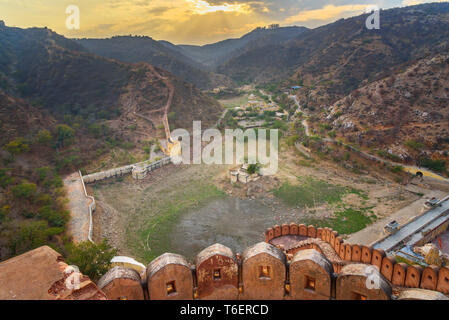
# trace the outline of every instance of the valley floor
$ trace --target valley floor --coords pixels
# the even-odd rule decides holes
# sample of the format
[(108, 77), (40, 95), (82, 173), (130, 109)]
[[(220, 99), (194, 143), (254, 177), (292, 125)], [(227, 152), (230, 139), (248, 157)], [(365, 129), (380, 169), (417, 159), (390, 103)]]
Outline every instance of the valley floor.
[(331, 227), (343, 234), (350, 235), (381, 219), (388, 219), (394, 213), (420, 199), (422, 195), (416, 189), (412, 192), (374, 172), (361, 174), (348, 171), (331, 162), (314, 160), (301, 160), (292, 148), (281, 152), (280, 169), (276, 177), (264, 177), (250, 185), (231, 184), (228, 173), (232, 166), (206, 165), (176, 166), (172, 165), (156, 171), (140, 182), (128, 177), (121, 180), (105, 182), (89, 188), (97, 200), (97, 210), (94, 216), (94, 240), (108, 239), (113, 246), (119, 249), (119, 254), (133, 257), (147, 263), (164, 252), (180, 253), (190, 258), (209, 245), (220, 242), (238, 252), (249, 245), (262, 241), (265, 229), (276, 224), (295, 222)]

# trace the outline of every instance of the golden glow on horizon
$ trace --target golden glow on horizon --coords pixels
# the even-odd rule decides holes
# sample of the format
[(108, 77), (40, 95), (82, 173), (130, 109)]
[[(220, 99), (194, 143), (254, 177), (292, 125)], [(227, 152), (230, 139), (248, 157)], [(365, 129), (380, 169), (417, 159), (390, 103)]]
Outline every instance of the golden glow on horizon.
[[(363, 13), (368, 5), (361, 3), (366, 0), (343, 0), (336, 4), (332, 4), (333, 0), (326, 0), (319, 4), (311, 0), (297, 0), (297, 5), (290, 0), (147, 0), (0, 0), (0, 20), (4, 20), (7, 26), (14, 26), (23, 28), (34, 27), (47, 27), (69, 38), (105, 38), (118, 35), (146, 35), (158, 40), (166, 40), (178, 44), (207, 44), (230, 38), (240, 37), (254, 28), (278, 23), (282, 26), (299, 25), (313, 28), (346, 17)], [(67, 30), (65, 22), (67, 17), (66, 8), (70, 3), (79, 6), (81, 16), (81, 30)], [(415, 3), (432, 2), (437, 0), (394, 0), (398, 5)], [(382, 8), (384, 0), (373, 0), (369, 2)]]
[(185, 0), (193, 5), (193, 13), (202, 15), (209, 13), (221, 11), (226, 12), (235, 12), (245, 14), (251, 13), (250, 7), (248, 5), (240, 4), (233, 4), (225, 3), (222, 5), (210, 5), (207, 1), (199, 0)]
[(312, 20), (329, 20), (334, 19), (344, 14), (351, 13), (355, 14), (359, 14), (364, 13), (367, 7), (372, 6), (368, 4), (356, 4), (354, 5), (344, 5), (340, 6), (328, 5), (320, 9), (313, 10), (303, 11), (296, 15), (288, 18), (286, 22), (304, 22)]

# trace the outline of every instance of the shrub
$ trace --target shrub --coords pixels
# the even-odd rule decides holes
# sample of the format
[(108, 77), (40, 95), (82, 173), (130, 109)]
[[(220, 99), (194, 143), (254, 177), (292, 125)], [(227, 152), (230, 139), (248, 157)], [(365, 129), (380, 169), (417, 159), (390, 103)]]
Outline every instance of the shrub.
[(98, 123), (93, 123), (95, 124), (90, 125), (88, 129), (90, 134), (91, 134), (95, 137), (98, 138), (106, 136), (110, 132), (110, 128), (107, 125)]
[(68, 126), (63, 124), (64, 125), (58, 125), (56, 129), (57, 135), (57, 147), (61, 147), (68, 146), (74, 142), (75, 134), (75, 130)]
[(260, 164), (250, 164), (248, 167), (247, 172), (252, 175), (253, 174), (255, 174), (259, 172), (260, 168)]
[(37, 248), (46, 244), (47, 238), (46, 230), (48, 229), (48, 224), (44, 221), (26, 221), (19, 224), (18, 229), (13, 234), (10, 238), (8, 243), (11, 255), (17, 255)]
[(0, 223), (4, 221), (8, 215), (10, 211), (10, 206), (6, 205), (1, 208), (0, 209)]
[(103, 242), (97, 244), (89, 242), (84, 242), (77, 245), (72, 245), (68, 247), (69, 254), (66, 260), (68, 264), (74, 265), (78, 266), (80, 270), (83, 274), (88, 276), (91, 280), (96, 281), (109, 270), (111, 264), (110, 262), (113, 257), (117, 254), (117, 250), (111, 247), (105, 239)]
[(401, 166), (395, 166), (390, 170), (394, 173), (398, 173), (402, 172), (404, 168)]
[(173, 121), (176, 120), (177, 116), (176, 118), (176, 113), (174, 112), (170, 112), (167, 116), (167, 117), (169, 121)]
[(5, 188), (10, 185), (14, 183), (15, 179), (9, 175), (7, 174), (7, 170), (5, 169), (0, 169), (0, 186), (4, 188)]
[(405, 146), (412, 150), (417, 151), (423, 150), (422, 149), (426, 146), (423, 143), (412, 140), (410, 140), (405, 143)]
[(40, 130), (36, 136), (36, 142), (43, 145), (49, 145), (52, 140), (53, 140), (53, 136), (51, 134), (48, 130)]
[(429, 158), (425, 157), (419, 159), (418, 163), (420, 167), (421, 166), (427, 168), (436, 172), (444, 172), (446, 168), (446, 162), (443, 160), (433, 160)]
[(37, 203), (41, 205), (50, 205), (52, 203), (52, 199), (51, 195), (43, 193), (44, 194), (39, 194), (39, 195), (36, 200), (37, 200)]
[(22, 182), (22, 183), (16, 186), (12, 187), (12, 190), (13, 194), (16, 198), (23, 199), (27, 199), (29, 200), (33, 198), (37, 190), (37, 188), (36, 184), (27, 182)]
[(36, 169), (36, 173), (38, 177), (39, 182), (41, 183), (46, 180), (49, 176), (51, 172), (51, 169), (48, 167), (44, 167)]
[(300, 139), (299, 135), (293, 135), (295, 136), (288, 137), (286, 140), (287, 145), (291, 147), (295, 145), (295, 143), (299, 141)]
[(50, 226), (54, 227), (58, 227), (62, 228), (66, 226), (67, 222), (69, 221), (70, 215), (68, 211), (57, 211), (53, 210), (51, 206), (43, 206), (39, 211), (40, 217), (48, 222)]
[(6, 145), (4, 146), (4, 150), (5, 150), (14, 156), (15, 155), (27, 152), (31, 151), (30, 150), (29, 145), (24, 142), (26, 141), (22, 138), (18, 138), (13, 140)]

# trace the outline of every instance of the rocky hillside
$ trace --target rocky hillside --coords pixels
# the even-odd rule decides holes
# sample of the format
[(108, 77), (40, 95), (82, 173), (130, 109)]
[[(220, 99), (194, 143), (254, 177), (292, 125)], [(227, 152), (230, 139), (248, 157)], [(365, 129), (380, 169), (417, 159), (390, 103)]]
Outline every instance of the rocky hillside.
[(202, 46), (185, 45), (177, 46), (177, 49), (186, 55), (200, 63), (208, 67), (222, 69), (218, 68), (232, 58), (240, 56), (244, 52), (269, 45), (279, 44), (294, 38), (306, 32), (308, 29), (304, 27), (284, 27), (273, 26), (269, 27), (259, 27), (238, 39), (229, 39), (215, 43)]
[(146, 62), (153, 65), (169, 71), (182, 80), (195, 84), (198, 88), (203, 90), (215, 88), (221, 85), (232, 86), (232, 82), (225, 76), (216, 74), (208, 70), (200, 63), (186, 56), (179, 50), (161, 42), (156, 41), (148, 37), (139, 37), (126, 36), (122, 37), (115, 37), (107, 39), (79, 39), (75, 41), (90, 52), (108, 58), (130, 63)]
[(301, 97), (301, 104), (310, 104), (316, 107), (335, 101), (360, 86), (388, 75), (396, 66), (418, 58), (447, 46), (449, 37), (449, 3), (436, 3), (381, 11), (381, 30), (368, 30), (365, 25), (367, 14), (347, 19), (343, 19), (331, 24), (305, 32), (294, 39), (283, 43), (271, 44), (246, 51), (219, 67), (218, 71), (229, 76), (236, 81), (267, 83), (291, 76), (294, 82), (307, 86), (306, 90)]
[(349, 95), (333, 104), (322, 116), (326, 123), (334, 128), (340, 137), (364, 147), (381, 150), (406, 161), (415, 161), (425, 157), (437, 160), (449, 160), (449, 53), (444, 53), (417, 61), (408, 66), (398, 69), (396, 73), (383, 79), (372, 83), (354, 91)]
[[(34, 134), (39, 130), (42, 130), (55, 124), (55, 120), (46, 112), (38, 109), (32, 106), (21, 99), (12, 97), (7, 95), (0, 89), (0, 128), (1, 132), (0, 141), (0, 145), (4, 145), (16, 137), (23, 137)], [(29, 128), (33, 128), (33, 130), (29, 130)]]
[[(71, 239), (64, 234), (70, 215), (67, 209), (62, 176), (80, 169), (90, 164), (100, 162), (104, 167), (127, 164), (146, 159), (149, 141), (165, 137), (162, 120), (168, 105), (170, 127), (191, 128), (193, 120), (202, 120), (204, 127), (215, 124), (222, 112), (221, 107), (216, 101), (203, 94), (191, 84), (183, 81), (166, 71), (145, 63), (130, 64), (93, 55), (77, 43), (67, 39), (47, 29), (29, 29), (9, 28), (0, 23), (0, 245), (0, 261), (46, 244), (53, 246), (62, 252)], [(173, 101), (169, 103), (173, 91)], [(109, 159), (107, 163), (101, 161)]]
[[(89, 53), (77, 43), (62, 37), (47, 29), (23, 29), (3, 27), (0, 33), (0, 87), (11, 96), (19, 96), (49, 112), (60, 121), (86, 126), (119, 120), (127, 126), (135, 126), (140, 114), (163, 109), (168, 99), (168, 89), (164, 78), (176, 86), (175, 99), (170, 109), (178, 115), (177, 125), (189, 128), (193, 120), (201, 120), (211, 125), (220, 115), (221, 111), (218, 103), (204, 95), (190, 84), (178, 79), (166, 71), (144, 63), (134, 65), (100, 57)], [(139, 131), (147, 133), (142, 137), (148, 137), (155, 126), (149, 121), (139, 121), (142, 125)], [(131, 96), (140, 97), (140, 100), (128, 98)], [(139, 135), (135, 132), (129, 135), (134, 137)], [(154, 113), (156, 118), (161, 113)], [(136, 112), (130, 113), (131, 108)]]

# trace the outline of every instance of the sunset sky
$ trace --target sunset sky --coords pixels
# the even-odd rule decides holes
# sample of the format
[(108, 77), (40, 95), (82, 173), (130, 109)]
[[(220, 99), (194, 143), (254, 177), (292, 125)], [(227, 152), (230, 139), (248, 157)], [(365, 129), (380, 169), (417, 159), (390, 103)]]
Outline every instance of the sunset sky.
[[(158, 40), (167, 40), (177, 44), (206, 44), (233, 37), (239, 37), (257, 27), (277, 23), (283, 26), (296, 25), (315, 27), (334, 21), (340, 18), (353, 16), (364, 12), (367, 5), (376, 5), (382, 8), (388, 8), (433, 1), (399, 0), (281, 0), (69, 0), (0, 0), (0, 20), (4, 20), (7, 26), (28, 27), (47, 27), (68, 37), (108, 37), (116, 35), (146, 35)], [(80, 9), (81, 25), (79, 30), (70, 31), (64, 26), (67, 16), (65, 12), (68, 5), (77, 5)]]

